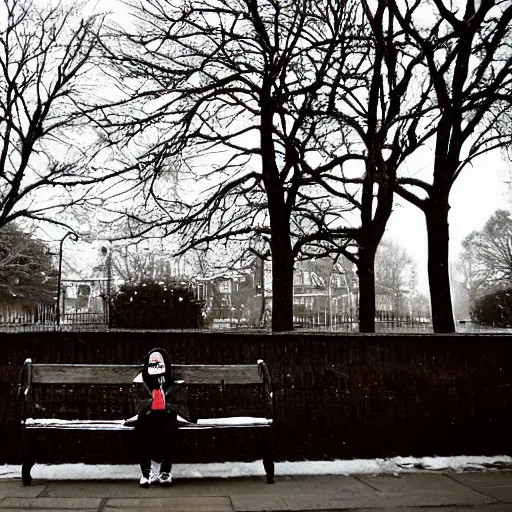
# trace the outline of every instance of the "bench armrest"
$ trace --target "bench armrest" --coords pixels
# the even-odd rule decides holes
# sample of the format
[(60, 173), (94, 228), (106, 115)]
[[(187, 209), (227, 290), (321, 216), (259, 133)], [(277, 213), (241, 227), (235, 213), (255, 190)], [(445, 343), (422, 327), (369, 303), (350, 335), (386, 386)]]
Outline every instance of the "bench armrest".
[(258, 362), (258, 370), (260, 375), (263, 379), (265, 396), (266, 416), (269, 420), (270, 419), (274, 420), (274, 397), (272, 389), (271, 380), (267, 365), (261, 358)]
[(24, 362), (21, 373), (20, 391), (20, 395), (17, 399), (22, 401), (22, 423), (25, 424), (27, 418), (32, 416), (32, 361), (29, 357)]

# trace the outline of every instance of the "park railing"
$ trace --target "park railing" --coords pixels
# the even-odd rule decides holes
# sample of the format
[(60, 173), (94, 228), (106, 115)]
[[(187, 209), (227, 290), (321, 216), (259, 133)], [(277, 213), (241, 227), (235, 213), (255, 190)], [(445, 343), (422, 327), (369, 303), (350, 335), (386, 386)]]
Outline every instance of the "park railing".
[[(357, 333), (359, 330), (358, 318), (356, 314), (330, 314), (329, 310), (318, 309), (314, 310), (304, 311), (294, 314), (294, 327), (299, 330), (326, 331), (345, 333)], [(417, 316), (403, 315), (396, 315), (392, 312), (386, 311), (377, 311), (375, 318), (375, 326), (376, 332), (388, 333), (411, 332), (432, 332), (432, 327), (430, 319)]]
[(30, 309), (23, 309), (14, 307), (10, 305), (4, 305), (0, 307), (0, 331), (7, 332), (26, 332), (66, 330), (101, 329), (107, 327), (108, 319), (106, 313), (100, 312), (66, 312), (61, 314), (59, 325), (57, 325), (56, 305), (40, 305), (36, 308)]
[(61, 315), (61, 324), (106, 324), (108, 320), (106, 313), (90, 312), (73, 312), (71, 313), (65, 313)]

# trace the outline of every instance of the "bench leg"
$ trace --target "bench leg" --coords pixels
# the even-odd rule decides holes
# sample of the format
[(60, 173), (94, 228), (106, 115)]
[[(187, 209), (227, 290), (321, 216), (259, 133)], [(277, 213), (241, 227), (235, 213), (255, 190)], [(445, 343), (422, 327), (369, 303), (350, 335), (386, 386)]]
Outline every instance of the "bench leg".
[(24, 485), (30, 485), (32, 481), (31, 470), (35, 463), (35, 458), (31, 449), (30, 444), (28, 437), (28, 434), (25, 430), (22, 435), (23, 450), (22, 469), (22, 479)]
[(274, 462), (272, 458), (271, 457), (267, 457), (263, 459), (263, 465), (265, 470), (267, 483), (269, 484), (273, 484), (274, 482)]
[(268, 428), (264, 434), (260, 438), (260, 448), (262, 455), (263, 460), (263, 464), (266, 475), (266, 480), (268, 484), (274, 484), (274, 471), (275, 449), (275, 439), (274, 441), (275, 434), (273, 428)]
[(29, 460), (25, 460), (22, 464), (22, 476), (23, 484), (26, 485), (30, 485), (32, 481), (31, 472), (31, 470), (35, 462), (35, 461), (32, 460), (28, 461)]

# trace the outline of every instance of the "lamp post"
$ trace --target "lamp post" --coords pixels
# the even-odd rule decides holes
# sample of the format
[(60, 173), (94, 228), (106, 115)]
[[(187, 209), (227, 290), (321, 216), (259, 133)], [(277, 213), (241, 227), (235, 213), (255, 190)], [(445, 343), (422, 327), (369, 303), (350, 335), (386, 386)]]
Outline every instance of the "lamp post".
[(72, 231), (68, 231), (60, 241), (59, 254), (58, 282), (57, 287), (57, 300), (56, 319), (56, 323), (58, 327), (60, 324), (60, 315), (61, 317), (60, 306), (61, 282), (62, 262), (63, 244), (65, 240), (69, 235), (74, 242), (78, 241), (78, 236)]
[(332, 321), (333, 323), (332, 304), (332, 269), (329, 274), (328, 281), (328, 290), (329, 310), (329, 332), (333, 331)]
[(106, 244), (100, 247), (100, 253), (101, 257), (105, 259), (105, 264), (104, 269), (106, 273), (106, 295), (104, 301), (104, 314), (107, 325), (110, 329), (111, 323), (110, 307), (111, 295), (112, 265), (112, 240), (105, 238)]
[(107, 327), (110, 328), (111, 326), (111, 291), (112, 269), (112, 251), (111, 240), (109, 248), (107, 255), (107, 262), (106, 260), (107, 268)]

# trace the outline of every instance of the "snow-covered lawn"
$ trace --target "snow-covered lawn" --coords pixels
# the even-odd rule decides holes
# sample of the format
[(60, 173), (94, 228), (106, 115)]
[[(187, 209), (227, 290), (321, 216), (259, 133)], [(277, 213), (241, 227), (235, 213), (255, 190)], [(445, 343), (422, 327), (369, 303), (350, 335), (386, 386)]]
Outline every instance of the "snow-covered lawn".
[[(366, 474), (394, 474), (427, 471), (436, 471), (451, 470), (460, 472), (494, 469), (512, 469), (512, 457), (506, 456), (485, 457), (481, 456), (457, 456), (455, 457), (397, 457), (389, 459), (317, 461), (287, 462), (276, 463), (276, 476), (309, 475), (343, 475)], [(139, 469), (137, 465), (96, 465), (74, 464), (46, 465), (36, 464), (31, 473), (33, 478), (53, 480), (74, 479), (82, 480), (91, 479), (135, 479), (139, 477)], [(261, 461), (246, 463), (233, 462), (225, 463), (195, 464), (174, 464), (173, 473), (175, 478), (187, 478), (261, 476), (265, 475)], [(16, 465), (0, 465), (0, 479), (19, 478), (21, 473), (21, 467)]]

